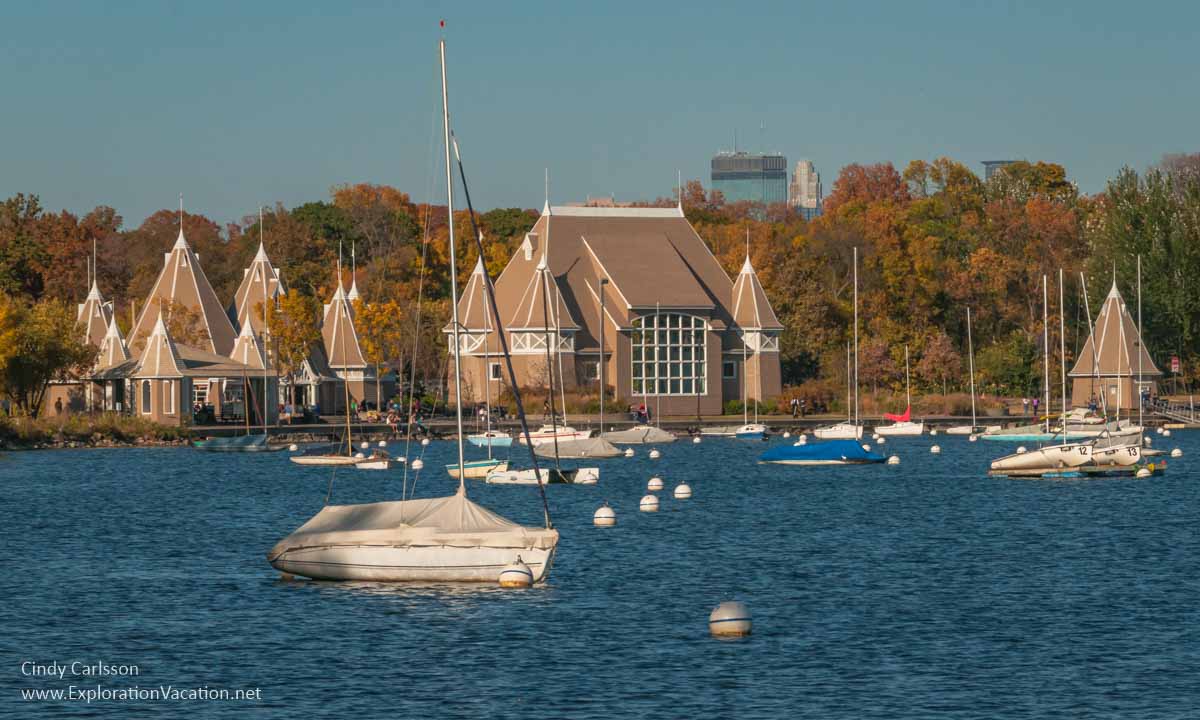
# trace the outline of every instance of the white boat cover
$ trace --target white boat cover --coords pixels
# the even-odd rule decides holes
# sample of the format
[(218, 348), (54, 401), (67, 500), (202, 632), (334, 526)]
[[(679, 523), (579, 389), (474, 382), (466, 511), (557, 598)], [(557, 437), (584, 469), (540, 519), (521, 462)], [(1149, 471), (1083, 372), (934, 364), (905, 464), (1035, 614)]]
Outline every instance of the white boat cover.
[(655, 426), (643, 425), (617, 431), (604, 432), (601, 437), (609, 442), (617, 444), (644, 444), (669, 443), (677, 440), (675, 435)]
[[(587, 438), (585, 439), (559, 440), (557, 444), (557, 454), (559, 458), (577, 459), (582, 458), (604, 458), (621, 456), (622, 451), (603, 438)], [(535, 445), (534, 450), (539, 457), (555, 458), (555, 443), (551, 441)]]
[(291, 550), (310, 547), (355, 545), (428, 546), (552, 549), (558, 541), (558, 530), (521, 526), (471, 501), (463, 493), (444, 497), (347, 505), (328, 505), (306, 523), (278, 543), (267, 555), (270, 561)]

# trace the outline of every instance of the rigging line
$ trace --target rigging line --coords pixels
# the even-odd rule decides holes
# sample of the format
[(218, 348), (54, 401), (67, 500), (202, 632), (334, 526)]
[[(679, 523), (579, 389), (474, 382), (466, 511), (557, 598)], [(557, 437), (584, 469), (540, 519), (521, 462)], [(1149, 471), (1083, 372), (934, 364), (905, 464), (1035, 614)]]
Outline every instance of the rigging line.
[[(521, 428), (525, 438), (543, 506), (545, 527), (549, 529), (553, 527), (545, 491), (545, 484), (541, 482), (540, 468), (531, 438), (522, 397), (518, 385), (507, 339), (496, 302), (494, 284), (485, 265), (484, 270), (484, 284), (502, 352), (505, 362)], [(454, 147), (473, 233), (480, 258), (484, 257), (484, 249), (482, 243), (482, 235), (477, 224), (458, 144), (455, 139)], [(511, 457), (511, 446), (509, 452)]]
[[(410, 362), (408, 401), (404, 409), (406, 419), (405, 424), (405, 458), (411, 457), (412, 427), (416, 414), (413, 410), (419, 341), (423, 306), (423, 286), (426, 273), (433, 201), (433, 173), (431, 169), (435, 158), (437, 121), (436, 108), (431, 114), (431, 127), (429, 145), (429, 159), (426, 166), (426, 203), (423, 224), (422, 244), (418, 277), (418, 292), (413, 329), (413, 351)], [(408, 492), (408, 472), (409, 464), (406, 460), (404, 464), (401, 500), (405, 499)], [(436, 96), (437, 84), (436, 76), (431, 84), (431, 88)], [(420, 471), (415, 471), (413, 486), (415, 490), (416, 478)]]
[[(548, 379), (548, 403), (550, 414), (556, 470), (561, 474), (561, 467), (559, 453), (558, 430), (554, 397), (554, 368), (551, 351), (552, 338), (549, 326), (550, 321), (548, 307), (549, 282), (547, 277), (549, 273), (548, 261), (545, 269), (541, 271), (543, 290), (543, 311), (545, 330), (546, 356)], [(546, 244), (543, 248), (548, 247), (549, 233), (547, 232)], [(558, 328), (555, 327), (555, 343), (558, 333)], [(542, 259), (545, 263), (545, 254)]]

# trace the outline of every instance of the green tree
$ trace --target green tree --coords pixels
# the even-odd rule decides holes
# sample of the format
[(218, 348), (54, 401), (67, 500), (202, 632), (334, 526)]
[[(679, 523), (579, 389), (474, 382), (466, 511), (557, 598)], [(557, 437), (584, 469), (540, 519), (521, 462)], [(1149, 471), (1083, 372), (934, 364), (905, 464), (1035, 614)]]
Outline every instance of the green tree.
[(29, 307), (6, 301), (6, 312), (11, 329), (9, 355), (3, 367), (3, 385), (5, 393), (12, 399), (21, 412), (36, 418), (51, 380), (69, 380), (78, 378), (90, 368), (95, 360), (97, 349), (82, 341), (76, 329), (74, 313), (64, 302), (45, 298)]

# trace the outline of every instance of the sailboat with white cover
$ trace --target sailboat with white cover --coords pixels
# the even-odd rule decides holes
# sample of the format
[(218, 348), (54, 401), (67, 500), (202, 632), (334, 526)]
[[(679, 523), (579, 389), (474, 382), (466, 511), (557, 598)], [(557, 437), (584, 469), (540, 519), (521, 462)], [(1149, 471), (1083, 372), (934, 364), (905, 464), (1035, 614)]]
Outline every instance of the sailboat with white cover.
[(853, 354), (853, 372), (851, 366), (851, 346), (847, 343), (847, 421), (817, 428), (813, 432), (814, 437), (825, 440), (861, 440), (864, 428), (858, 421), (858, 385), (857, 381), (858, 333), (857, 256), (857, 246), (853, 252), (854, 323), (853, 334), (854, 349)]
[[(535, 583), (546, 580), (560, 535), (551, 523), (543, 491), (544, 527), (526, 527), (513, 522), (468, 499), (461, 469), (464, 465), (462, 395), (458, 311), (456, 301), (452, 306), (458, 463), (460, 467), (458, 491), (451, 496), (349, 505), (326, 505), (319, 513), (272, 548), (267, 557), (272, 566), (284, 573), (325, 580), (495, 582), (504, 566), (520, 561), (530, 568)], [(450, 129), (446, 85), (444, 38), (439, 44), (441, 67), (448, 215), (451, 293), (457, 299), (457, 291), (453, 201), (454, 197), (450, 158)], [(518, 410), (524, 419), (518, 394)]]
[(885, 413), (885, 418), (893, 421), (892, 425), (879, 426), (874, 429), (877, 434), (883, 436), (920, 436), (924, 430), (924, 422), (911, 422), (911, 409), (909, 349), (905, 344), (906, 390), (906, 411), (901, 415)]

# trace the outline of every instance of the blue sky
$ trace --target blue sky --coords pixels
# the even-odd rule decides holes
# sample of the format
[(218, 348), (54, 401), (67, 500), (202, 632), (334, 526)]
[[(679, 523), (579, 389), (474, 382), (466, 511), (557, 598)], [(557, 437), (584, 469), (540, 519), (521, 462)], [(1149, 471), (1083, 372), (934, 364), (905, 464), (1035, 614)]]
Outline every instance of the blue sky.
[(3, 16), (0, 198), (22, 191), (40, 195), (46, 207), (81, 212), (100, 204), (116, 207), (131, 227), (184, 192), (188, 208), (221, 221), (239, 219), (261, 204), (326, 199), (333, 184), (362, 181), (393, 184), (421, 200), (445, 201), (443, 181), (431, 159), (433, 121), (440, 108), (436, 62), (437, 20), (446, 17), (452, 109), (478, 206), (540, 207), (547, 166), (555, 203), (611, 193), (624, 200), (669, 194), (677, 171), (706, 182), (711, 153), (729, 148), (736, 128), (741, 147), (814, 160), (828, 189), (844, 164), (952, 156), (979, 171), (983, 159), (1020, 158), (1060, 162), (1085, 192), (1097, 192), (1123, 164), (1142, 170), (1168, 152), (1200, 151), (1200, 97), (1195, 84), (1200, 4), (1095, 2), (549, 3), (57, 2), (6, 4)]

